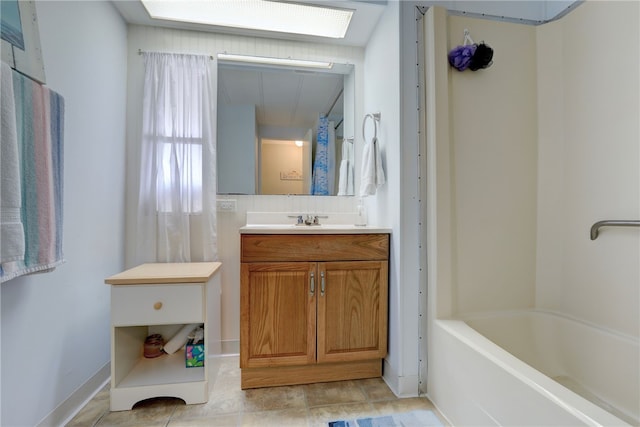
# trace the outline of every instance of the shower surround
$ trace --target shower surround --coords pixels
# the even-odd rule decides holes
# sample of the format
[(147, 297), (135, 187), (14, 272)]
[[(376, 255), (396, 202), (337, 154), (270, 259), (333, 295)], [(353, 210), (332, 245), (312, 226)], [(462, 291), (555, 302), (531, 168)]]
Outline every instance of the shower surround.
[[(614, 344), (609, 344), (597, 368), (614, 383), (606, 387), (624, 390), (616, 373), (627, 360), (638, 361), (640, 281), (640, 234), (635, 228), (606, 228), (594, 242), (588, 231), (597, 220), (640, 219), (639, 61), (624, 54), (626, 41), (639, 39), (639, 4), (630, 2), (585, 2), (559, 20), (536, 27), (447, 15), (443, 10), (430, 10), (425, 18), (427, 96), (428, 162), (430, 214), (429, 268), (430, 318), (428, 395), (453, 424), (477, 423), (499, 425), (513, 423), (591, 425), (637, 423), (640, 413), (637, 396), (623, 396), (630, 402), (603, 414), (601, 407), (617, 403), (578, 370), (561, 371), (561, 386), (528, 364), (534, 352), (551, 355), (555, 350), (550, 346), (530, 348), (516, 360), (514, 347), (498, 348), (495, 337), (482, 328), (472, 329), (458, 318), (493, 316), (504, 320), (503, 329), (514, 322), (503, 316), (511, 312), (543, 312), (606, 332), (629, 344), (627, 356), (615, 358)], [(483, 40), (495, 50), (493, 66), (477, 72), (449, 71), (445, 53), (460, 43), (466, 28), (476, 40)], [(508, 397), (518, 393), (523, 384), (534, 414), (548, 409), (541, 402), (554, 402), (557, 408), (549, 418), (528, 418), (525, 412), (511, 419)], [(500, 386), (487, 391), (480, 399), (460, 402), (460, 393), (481, 381), (481, 365), (493, 371)], [(640, 380), (632, 363), (624, 369), (632, 390), (638, 390)], [(583, 356), (599, 345), (594, 331), (581, 346)], [(571, 363), (588, 366), (586, 356)], [(460, 379), (447, 384), (448, 373)], [(560, 322), (557, 330), (567, 329), (568, 322)], [(570, 393), (566, 385), (582, 394)]]

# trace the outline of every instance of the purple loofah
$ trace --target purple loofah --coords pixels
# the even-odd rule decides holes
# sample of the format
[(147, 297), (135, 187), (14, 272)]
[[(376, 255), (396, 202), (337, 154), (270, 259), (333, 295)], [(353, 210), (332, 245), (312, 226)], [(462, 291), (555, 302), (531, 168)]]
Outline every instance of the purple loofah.
[(459, 71), (463, 71), (468, 68), (470, 64), (477, 47), (474, 43), (473, 45), (466, 45), (458, 46), (450, 51), (448, 55), (448, 59), (451, 66), (455, 68)]

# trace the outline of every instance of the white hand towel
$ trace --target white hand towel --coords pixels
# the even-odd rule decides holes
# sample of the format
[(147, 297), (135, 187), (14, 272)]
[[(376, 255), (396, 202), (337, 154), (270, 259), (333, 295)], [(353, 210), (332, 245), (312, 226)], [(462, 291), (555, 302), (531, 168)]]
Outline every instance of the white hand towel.
[(349, 161), (345, 159), (343, 159), (340, 164), (339, 175), (339, 181), (338, 196), (343, 196), (348, 195), (347, 191), (348, 185)]
[(354, 195), (354, 182), (353, 159), (353, 143), (345, 139), (342, 145), (342, 158), (339, 171), (339, 183), (338, 196)]
[(375, 136), (370, 143), (365, 145), (363, 152), (361, 175), (361, 179), (360, 196), (374, 195), (376, 193), (376, 189), (386, 182), (382, 164), (380, 151), (378, 146), (378, 142)]
[(21, 187), (15, 104), (13, 85), (13, 71), (6, 63), (2, 62), (0, 72), (0, 176), (1, 180), (0, 189), (0, 264), (24, 259), (25, 247), (24, 229), (21, 218)]

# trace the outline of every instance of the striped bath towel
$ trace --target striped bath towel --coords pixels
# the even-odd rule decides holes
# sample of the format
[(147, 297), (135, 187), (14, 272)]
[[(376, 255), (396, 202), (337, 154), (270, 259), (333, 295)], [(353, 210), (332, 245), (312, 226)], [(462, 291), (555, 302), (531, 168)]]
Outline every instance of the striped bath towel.
[(24, 229), (21, 219), (21, 185), (19, 161), (19, 150), (17, 136), (15, 107), (13, 85), (13, 72), (7, 64), (2, 61), (0, 75), (0, 202), (0, 266), (24, 259), (25, 243)]
[(51, 90), (16, 72), (13, 72), (13, 83), (17, 128), (18, 149), (20, 159), (21, 191), (22, 201), (21, 216), (25, 237), (25, 251), (23, 260), (1, 265), (0, 282), (25, 274), (50, 270), (63, 262), (62, 241), (63, 208), (63, 168), (64, 102), (63, 97)]

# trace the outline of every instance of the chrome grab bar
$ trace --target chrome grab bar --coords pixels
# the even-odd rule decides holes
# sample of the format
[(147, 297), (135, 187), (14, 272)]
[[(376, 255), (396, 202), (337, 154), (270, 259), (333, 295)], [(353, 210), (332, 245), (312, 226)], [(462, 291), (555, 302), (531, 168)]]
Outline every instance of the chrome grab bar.
[(591, 240), (595, 240), (598, 236), (598, 232), (601, 227), (610, 226), (627, 226), (640, 227), (640, 220), (605, 220), (603, 221), (599, 221), (594, 224), (591, 228), (590, 232), (590, 236)]

